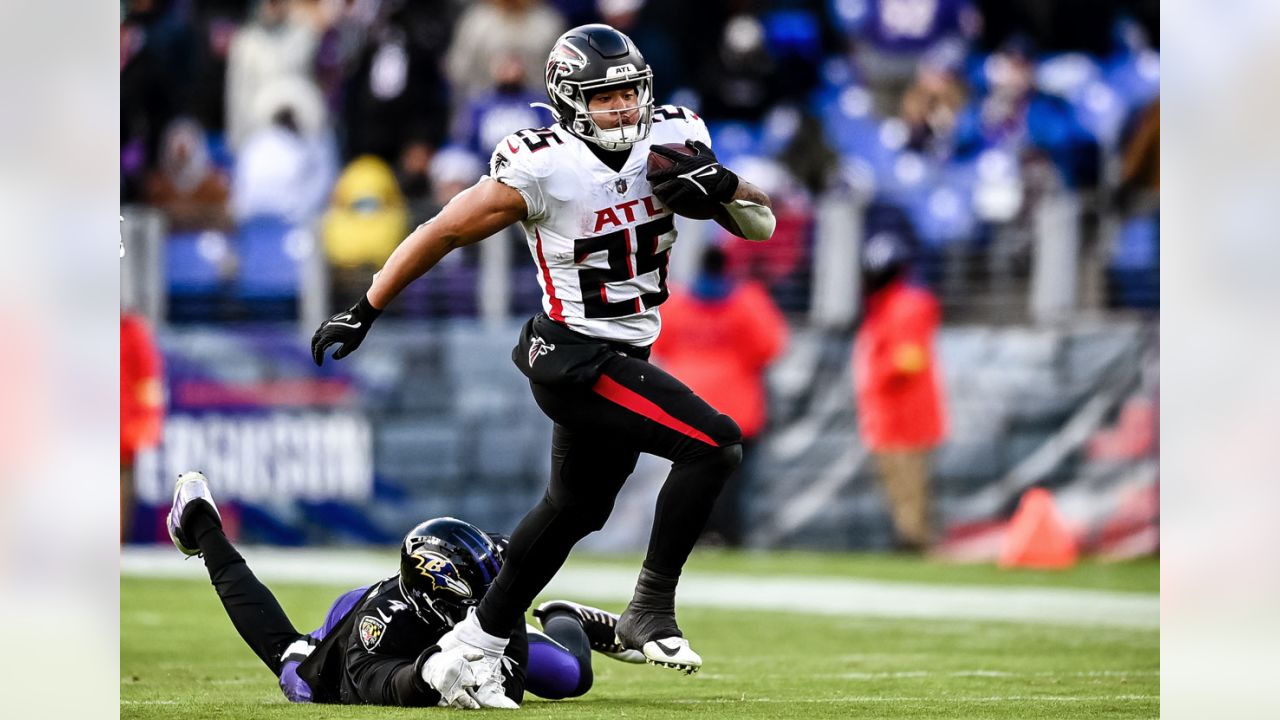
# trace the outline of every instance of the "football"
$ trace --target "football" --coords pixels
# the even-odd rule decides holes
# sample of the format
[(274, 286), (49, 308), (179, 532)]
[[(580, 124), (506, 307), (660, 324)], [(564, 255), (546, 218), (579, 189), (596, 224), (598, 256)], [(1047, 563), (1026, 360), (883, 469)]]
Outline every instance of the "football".
[[(664, 197), (664, 193), (658, 191), (655, 184), (655, 195), (659, 201), (673, 212), (679, 215), (695, 219), (712, 219), (721, 206), (713, 200), (707, 197), (704, 201), (689, 201), (675, 202), (669, 197)], [(674, 165), (673, 161), (651, 150), (648, 156), (647, 165), (647, 172), (649, 176), (656, 172), (668, 169)], [(682, 143), (667, 143), (664, 147), (684, 155), (695, 155), (695, 151)]]

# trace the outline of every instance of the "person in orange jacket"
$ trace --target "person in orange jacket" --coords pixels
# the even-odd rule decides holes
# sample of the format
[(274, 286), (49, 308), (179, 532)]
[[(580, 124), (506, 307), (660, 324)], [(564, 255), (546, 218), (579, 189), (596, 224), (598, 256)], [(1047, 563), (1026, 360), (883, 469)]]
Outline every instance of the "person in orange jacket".
[(934, 539), (930, 512), (930, 454), (945, 438), (947, 421), (934, 338), (940, 322), (940, 305), (931, 292), (908, 283), (910, 251), (900, 238), (888, 233), (875, 234), (865, 245), (862, 261), (864, 316), (855, 338), (853, 356), (856, 402), (860, 435), (875, 458), (891, 510), (898, 550), (925, 551)]
[[(652, 348), (656, 361), (719, 411), (733, 418), (743, 431), (744, 466), (749, 463), (754, 442), (764, 428), (768, 417), (764, 372), (786, 347), (788, 332), (786, 321), (763, 285), (756, 282), (737, 282), (726, 273), (726, 253), (715, 245), (703, 253), (699, 275), (688, 289), (674, 287), (663, 309), (662, 333)], [(704, 539), (717, 539), (731, 546), (741, 545), (741, 471), (727, 482), (717, 501), (704, 533)]]
[(164, 411), (163, 382), (163, 360), (144, 318), (130, 313), (122, 313), (120, 321), (121, 381), (120, 401), (121, 415), (121, 445), (120, 456), (121, 478), (121, 538), (125, 541), (130, 524), (133, 495), (133, 465), (136, 452), (157, 446), (160, 440)]

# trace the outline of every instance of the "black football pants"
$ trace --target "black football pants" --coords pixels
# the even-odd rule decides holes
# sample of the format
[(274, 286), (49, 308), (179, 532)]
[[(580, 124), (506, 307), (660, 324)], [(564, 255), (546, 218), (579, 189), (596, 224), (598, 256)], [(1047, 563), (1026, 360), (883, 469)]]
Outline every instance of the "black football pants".
[(253, 652), (278, 676), (281, 671), (282, 652), (300, 636), (270, 590), (257, 579), (243, 558), (227, 538), (212, 511), (205, 506), (197, 509), (184, 522), (184, 528), (192, 537), (201, 551), (211, 581), (233, 625)]
[(617, 493), (634, 469), (641, 451), (668, 459), (674, 464), (657, 500), (653, 528), (643, 566), (662, 575), (678, 576), (706, 522), (720, 490), (741, 461), (741, 431), (731, 418), (717, 411), (672, 376), (647, 361), (647, 349), (636, 349), (627, 356), (619, 353), (602, 364), (600, 378), (592, 385), (530, 383), (534, 398), (545, 414), (554, 421), (550, 485), (539, 503), (524, 517), (512, 534), (504, 567), (478, 608), (479, 623), (491, 634), (505, 635), (522, 621), (523, 614), (566, 560), (572, 547), (583, 537), (603, 527), (612, 510)]

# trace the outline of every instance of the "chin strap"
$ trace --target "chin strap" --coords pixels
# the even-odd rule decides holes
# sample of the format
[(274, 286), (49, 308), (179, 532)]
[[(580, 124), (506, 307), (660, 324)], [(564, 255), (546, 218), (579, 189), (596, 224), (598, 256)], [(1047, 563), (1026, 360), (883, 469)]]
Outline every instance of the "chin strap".
[(740, 199), (723, 204), (727, 211), (742, 232), (745, 239), (756, 241), (768, 240), (772, 235), (776, 226), (776, 219), (769, 207)]

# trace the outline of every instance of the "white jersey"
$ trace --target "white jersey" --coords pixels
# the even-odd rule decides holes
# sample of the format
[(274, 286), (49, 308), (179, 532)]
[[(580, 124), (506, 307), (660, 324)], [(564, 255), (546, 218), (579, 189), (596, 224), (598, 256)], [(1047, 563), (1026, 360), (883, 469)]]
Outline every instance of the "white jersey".
[(516, 132), (499, 143), (491, 158), (489, 177), (519, 190), (527, 203), (528, 215), (522, 223), (543, 292), (543, 308), (550, 318), (588, 336), (646, 347), (657, 339), (661, 324), (658, 306), (668, 298), (667, 281), (669, 251), (677, 238), (672, 213), (655, 198), (646, 176), (650, 145), (698, 140), (711, 145), (705, 123), (689, 109), (672, 106), (656, 107), (650, 137), (634, 144), (624, 167), (616, 173), (595, 156), (585, 142), (558, 126)]

